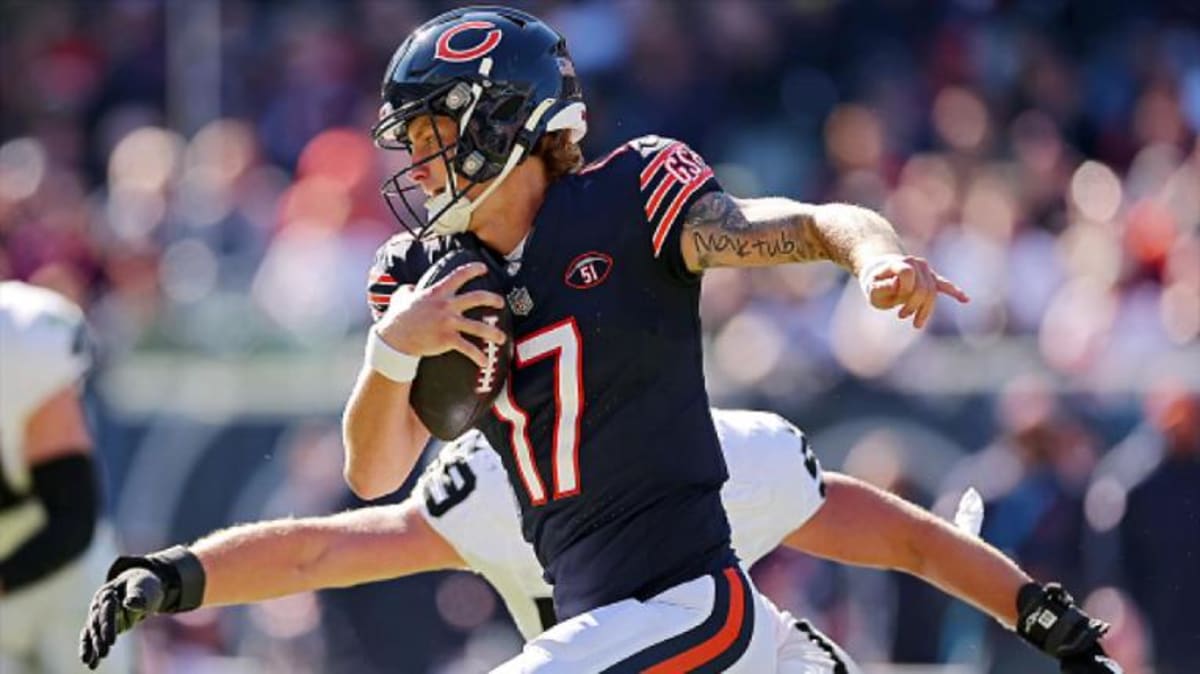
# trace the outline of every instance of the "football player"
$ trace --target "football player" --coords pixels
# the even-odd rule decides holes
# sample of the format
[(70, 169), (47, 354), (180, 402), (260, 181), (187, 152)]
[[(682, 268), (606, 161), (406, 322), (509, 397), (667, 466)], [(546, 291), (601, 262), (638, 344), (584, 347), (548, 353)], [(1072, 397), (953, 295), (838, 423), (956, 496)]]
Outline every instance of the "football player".
[[(500, 344), (506, 335), (494, 326), (463, 316), (464, 309), (502, 306), (506, 298), (482, 290), (456, 294), (465, 281), (487, 272), (483, 264), (466, 265), (427, 289), (412, 286), (438, 257), (459, 246), (477, 247), (509, 273), (507, 299), (514, 314), (515, 367), (480, 429), (501, 457), (521, 508), (523, 533), (544, 569), (562, 625), (532, 641), (503, 671), (653, 670), (767, 671), (773, 668), (768, 607), (739, 568), (719, 492), (727, 474), (709, 410), (702, 369), (699, 291), (704, 269), (830, 260), (858, 275), (873, 305), (925, 326), (941, 293), (966, 302), (965, 294), (919, 258), (906, 255), (891, 224), (870, 210), (842, 204), (815, 206), (781, 198), (740, 200), (724, 192), (703, 159), (681, 142), (657, 137), (636, 138), (583, 169), (577, 144), (586, 132), (585, 105), (564, 38), (538, 18), (509, 8), (464, 8), (445, 13), (415, 30), (396, 51), (383, 79), (381, 119), (372, 132), (379, 145), (408, 152), (410, 163), (385, 184), (385, 197), (409, 232), (392, 239), (379, 252), (371, 289), (381, 316), (369, 333), (367, 357), (344, 412), (345, 478), (358, 495), (371, 499), (395, 490), (409, 474), (430, 434), (413, 412), (408, 396), (420, 357), (458, 350), (483, 367), (486, 355), (465, 334)], [(421, 204), (428, 215), (422, 225), (414, 219)]]
[[(500, 594), (521, 633), (530, 640), (557, 623), (550, 592), (531, 546), (522, 539), (516, 500), (499, 458), (479, 433), (470, 433), (440, 452), (404, 503), (356, 510), (332, 516), (242, 525), (208, 536), (188, 548), (177, 547), (146, 556), (121, 558), (110, 569), (110, 581), (97, 591), (83, 635), (82, 654), (86, 663), (95, 664), (117, 637), (150, 614), (187, 610), (197, 606), (254, 602), (302, 591), (351, 585), (428, 571), (466, 568), (481, 574)], [(713, 415), (730, 476), (721, 491), (739, 557), (749, 566), (780, 544), (834, 560), (910, 572), (977, 606), (1011, 629), (1023, 612), (1017, 601), (1042, 591), (1023, 572), (993, 548), (904, 501), (842, 474), (823, 473), (803, 434), (786, 420), (770, 413), (714, 410)], [(776, 654), (776, 672), (803, 674), (855, 674), (859, 670), (839, 647), (807, 623), (773, 609), (771, 638)], [(1063, 644), (1094, 638), (1104, 627), (1090, 621), (1065, 599)], [(1087, 656), (1068, 657), (1072, 672), (1109, 672), (1077, 667)]]
[[(94, 540), (100, 509), (91, 438), (84, 419), (77, 384), (88, 366), (82, 312), (57, 293), (15, 281), (0, 281), (0, 672), (77, 672), (78, 664), (63, 640), (76, 632), (75, 604), (88, 595), (101, 573), (89, 574), (86, 556)], [(128, 670), (125, 658), (117, 658), (110, 667)], [(110, 557), (110, 548), (94, 553)]]

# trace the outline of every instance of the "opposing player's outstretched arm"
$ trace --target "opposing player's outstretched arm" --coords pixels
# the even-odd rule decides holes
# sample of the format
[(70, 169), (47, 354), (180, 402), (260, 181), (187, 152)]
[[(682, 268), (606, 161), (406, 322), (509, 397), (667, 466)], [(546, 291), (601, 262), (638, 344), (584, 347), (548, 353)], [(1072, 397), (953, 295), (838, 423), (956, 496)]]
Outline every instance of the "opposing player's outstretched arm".
[(81, 659), (94, 668), (107, 653), (119, 634), (133, 627), (150, 614), (185, 611), (196, 607), (251, 603), (306, 591), (355, 585), (436, 570), (465, 568), (466, 564), (452, 546), (421, 517), (419, 504), (411, 498), (400, 504), (359, 509), (328, 516), (299, 519), (284, 519), (237, 526), (210, 534), (187, 548), (178, 547), (143, 557), (122, 557), (109, 570), (110, 579), (95, 593), (81, 637)]
[(885, 218), (867, 208), (837, 203), (814, 205), (783, 198), (738, 199), (724, 192), (716, 191), (704, 195), (689, 207), (683, 222), (680, 240), (684, 262), (693, 273), (716, 267), (748, 267), (823, 260), (834, 262), (857, 275), (872, 305), (880, 309), (901, 308), (899, 317), (904, 320), (912, 315), (916, 327), (923, 327), (932, 313), (938, 294), (945, 294), (965, 303), (968, 299), (961, 289), (936, 273), (924, 259), (906, 254), (893, 227)]
[(306, 591), (356, 585), (429, 571), (465, 568), (465, 563), (451, 545), (419, 514), (419, 505), (411, 498), (400, 504), (362, 508), (328, 516), (270, 521), (237, 526), (210, 534), (188, 547), (201, 562), (206, 576), (202, 605), (222, 605), (250, 603)]
[(1108, 658), (1099, 641), (1109, 626), (1078, 609), (1070, 595), (1057, 584), (1042, 585), (1032, 580), (1017, 565), (993, 547), (912, 504), (858, 480), (844, 475), (825, 473), (826, 501), (813, 517), (784, 540), (786, 545), (809, 553), (850, 564), (905, 571), (986, 612), (1040, 650), (1059, 660), (1063, 674), (1121, 674), (1120, 666)]
[(1021, 587), (1032, 580), (1017, 565), (992, 546), (925, 510), (896, 496), (844, 474), (825, 472), (826, 501), (812, 518), (785, 539), (785, 545), (814, 555), (849, 564), (904, 571), (930, 582), (944, 591), (983, 610), (1008, 627), (1012, 627), (1017, 620), (1016, 597)]

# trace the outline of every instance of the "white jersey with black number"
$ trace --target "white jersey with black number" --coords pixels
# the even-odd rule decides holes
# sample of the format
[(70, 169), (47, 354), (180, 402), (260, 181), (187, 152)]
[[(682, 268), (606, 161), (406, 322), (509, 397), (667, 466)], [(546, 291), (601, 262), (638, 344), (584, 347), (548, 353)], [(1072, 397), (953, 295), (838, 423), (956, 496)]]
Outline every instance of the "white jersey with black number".
[(17, 493), (26, 493), (30, 487), (30, 474), (24, 458), (24, 431), (29, 418), (50, 396), (79, 379), (89, 365), (82, 334), (84, 325), (82, 313), (78, 307), (57, 293), (15, 281), (0, 282), (0, 477)]
[[(517, 503), (498, 456), (490, 448), (481, 434), (471, 433), (443, 450), (422, 476), (415, 493), (423, 502), (422, 512), (433, 528), (451, 543), (471, 568), (485, 577), (499, 591), (522, 634), (529, 640), (555, 622), (550, 590), (532, 548), (522, 537)], [(779, 545), (784, 537), (807, 521), (823, 503), (824, 491), (819, 464), (801, 431), (778, 415), (761, 412), (714, 410), (714, 418), (730, 476), (721, 493), (730, 520), (734, 547), (744, 565), (748, 567)]]
[[(52, 396), (78, 381), (90, 365), (82, 310), (62, 296), (48, 290), (13, 281), (0, 282), (0, 478), (13, 501), (0, 508), (0, 559), (7, 557), (45, 524), (45, 512), (37, 498), (27, 498), (32, 492), (31, 470), (25, 458), (25, 430), (30, 417)], [(80, 671), (79, 659), (70, 644), (77, 643), (80, 612), (93, 588), (103, 581), (105, 567), (117, 553), (110, 530), (99, 525), (87, 552), (57, 572), (21, 590), (0, 598), (0, 672), (15, 674), (30, 672), (51, 674)], [(103, 672), (128, 672), (132, 670), (132, 646), (118, 642), (98, 671)]]

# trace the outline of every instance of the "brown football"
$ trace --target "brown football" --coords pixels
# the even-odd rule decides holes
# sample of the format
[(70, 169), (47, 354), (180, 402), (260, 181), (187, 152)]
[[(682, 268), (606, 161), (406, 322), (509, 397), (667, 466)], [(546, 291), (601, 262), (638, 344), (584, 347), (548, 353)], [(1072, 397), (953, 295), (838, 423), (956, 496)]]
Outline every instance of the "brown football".
[[(488, 411), (505, 384), (513, 360), (513, 316), (506, 302), (505, 308), (477, 307), (466, 311), (464, 315), (472, 319), (495, 323), (507, 336), (505, 343), (497, 345), (469, 335), (464, 336), (479, 347), (488, 358), (487, 367), (481, 368), (463, 354), (453, 350), (440, 355), (422, 357), (410, 393), (410, 401), (414, 410), (432, 435), (442, 440), (453, 440), (476, 425)], [(497, 264), (483, 251), (467, 246), (450, 251), (434, 263), (418, 281), (417, 288), (430, 287), (465, 263), (482, 262), (488, 265), (489, 273), (470, 280), (458, 292), (486, 290), (505, 296), (506, 277)]]

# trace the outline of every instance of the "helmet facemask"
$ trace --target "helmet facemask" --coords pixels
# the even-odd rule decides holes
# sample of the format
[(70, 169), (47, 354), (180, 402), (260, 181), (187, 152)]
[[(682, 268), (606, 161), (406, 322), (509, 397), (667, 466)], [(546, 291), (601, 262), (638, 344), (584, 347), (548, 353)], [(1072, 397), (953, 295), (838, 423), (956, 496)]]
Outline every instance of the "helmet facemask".
[[(401, 224), (417, 238), (429, 235), (446, 235), (467, 231), (472, 213), (529, 153), (536, 140), (537, 123), (553, 101), (545, 101), (524, 121), (520, 114), (528, 99), (529, 93), (502, 83), (459, 79), (439, 86), (391, 111), (385, 106), (385, 114), (371, 131), (376, 144), (384, 149), (412, 150), (407, 134), (408, 124), (422, 117), (444, 116), (457, 121), (458, 139), (447, 144), (435, 122), (432, 127), (439, 150), (398, 171), (385, 181), (381, 190), (390, 210)], [(406, 178), (413, 170), (432, 161), (442, 161), (447, 181), (443, 190), (432, 197), (426, 198), (419, 185)], [(467, 195), (474, 188), (491, 180), (491, 184), (473, 199)], [(480, 73), (486, 75), (490, 59), (484, 59)], [(417, 199), (423, 200), (425, 216), (420, 215)]]

